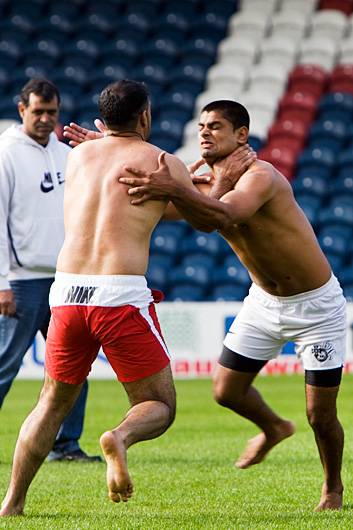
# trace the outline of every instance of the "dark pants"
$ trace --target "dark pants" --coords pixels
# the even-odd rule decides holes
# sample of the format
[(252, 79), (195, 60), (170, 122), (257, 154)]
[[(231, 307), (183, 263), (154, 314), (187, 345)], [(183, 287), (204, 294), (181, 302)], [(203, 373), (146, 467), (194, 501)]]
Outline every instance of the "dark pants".
[[(48, 302), (49, 290), (54, 278), (44, 279), (10, 281), (16, 302), (16, 317), (6, 317), (0, 314), (0, 408), (20, 368), (24, 355), (32, 343), (38, 331), (41, 331), (44, 337), (46, 336), (50, 318), (50, 310)], [(88, 389), (88, 384), (86, 380), (81, 392), (72, 410), (67, 416), (61, 426), (53, 448), (55, 452), (70, 452), (79, 449), (78, 441), (82, 433), (85, 407)]]

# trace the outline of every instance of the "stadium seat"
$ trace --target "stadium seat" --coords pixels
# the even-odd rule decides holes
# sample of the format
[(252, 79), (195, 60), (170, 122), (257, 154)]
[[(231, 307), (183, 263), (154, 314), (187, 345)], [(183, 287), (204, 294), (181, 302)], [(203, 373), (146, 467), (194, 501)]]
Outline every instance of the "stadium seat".
[(298, 45), (296, 41), (290, 40), (287, 36), (281, 35), (275, 35), (263, 40), (260, 46), (260, 61), (264, 63), (272, 63), (281, 65), (286, 70), (291, 67), (291, 65), (295, 64), (296, 58), (298, 51)]
[(261, 62), (259, 64), (253, 67), (249, 75), (249, 91), (253, 92), (255, 89), (258, 94), (262, 92), (268, 99), (268, 94), (271, 94), (271, 99), (278, 101), (279, 97), (283, 94), (287, 81), (287, 70), (279, 63), (274, 62), (270, 64)]
[(332, 196), (344, 195), (347, 196), (353, 196), (353, 166), (351, 169), (350, 167), (351, 175), (351, 176), (347, 175), (347, 176), (339, 174), (333, 183), (332, 190)]
[(248, 288), (240, 285), (223, 284), (217, 286), (213, 288), (209, 296), (208, 297), (208, 301), (222, 302), (223, 301), (227, 302), (228, 301), (242, 301), (248, 293)]
[(209, 284), (211, 277), (211, 271), (209, 271), (208, 267), (202, 264), (199, 263), (191, 265), (181, 265), (174, 267), (169, 271), (168, 280), (170, 284), (174, 286), (178, 284), (187, 283), (194, 285), (198, 285), (206, 288)]
[(224, 239), (216, 233), (205, 233), (194, 230), (188, 237), (183, 239), (181, 242), (180, 248), (181, 252), (189, 254), (190, 253), (203, 253), (212, 255), (216, 257), (221, 257), (229, 254), (230, 250), (228, 245)]
[(353, 95), (338, 92), (326, 94), (320, 101), (319, 106), (319, 113), (320, 119), (324, 119), (339, 120), (343, 121), (347, 123), (347, 125), (351, 123), (353, 112)]
[(236, 13), (230, 17), (228, 27), (229, 35), (235, 36), (240, 40), (245, 39), (259, 42), (265, 34), (269, 26), (269, 16), (259, 11), (254, 11), (250, 10), (248, 11), (243, 11)]
[(320, 4), (320, 9), (341, 11), (343, 13), (347, 15), (351, 14), (353, 10), (353, 5), (352, 0), (322, 0)]
[(248, 69), (250, 69), (251, 66), (257, 59), (259, 51), (259, 44), (257, 40), (248, 35), (242, 36), (235, 34), (225, 39), (219, 44), (217, 56), (217, 64), (226, 64), (233, 66), (233, 70), (235, 70), (234, 65)]
[[(332, 72), (331, 77), (329, 89), (330, 92), (340, 92), (347, 93), (353, 96), (353, 87), (352, 89), (353, 81), (353, 64), (341, 64), (336, 66)], [(353, 39), (352, 41), (351, 55), (353, 53)], [(350, 56), (353, 57), (353, 55)]]
[(310, 176), (310, 174), (304, 176), (301, 178), (297, 176), (293, 182), (293, 189), (296, 195), (302, 193), (303, 193), (307, 196), (316, 197), (320, 198), (320, 200), (325, 196), (328, 191), (327, 179), (322, 177), (318, 175), (314, 175)]
[(327, 207), (319, 213), (318, 221), (322, 227), (324, 225), (333, 225), (331, 224), (346, 226), (350, 228), (353, 227), (353, 206), (345, 205), (333, 205)]
[(296, 91), (285, 94), (280, 102), (279, 109), (279, 117), (282, 121), (286, 119), (293, 120), (300, 120), (307, 124), (311, 122), (315, 118), (317, 103), (317, 99), (311, 94), (300, 91)]
[(168, 284), (168, 269), (158, 264), (154, 264), (152, 260), (149, 264), (148, 268), (146, 272), (146, 277), (149, 287), (157, 289), (164, 291)]
[(295, 150), (285, 146), (271, 145), (271, 144), (260, 150), (259, 154), (259, 158), (267, 161), (272, 164), (285, 176), (290, 180), (293, 178), (295, 166), (296, 165), (297, 153)]
[(283, 120), (277, 120), (272, 126), (269, 131), (268, 139), (270, 143), (274, 143), (279, 146), (287, 145), (289, 141), (292, 144), (293, 148), (300, 150), (304, 145), (306, 139), (307, 133), (307, 127), (303, 122), (299, 120), (294, 120), (287, 119)]
[(304, 40), (300, 43), (299, 58), (299, 64), (313, 64), (318, 65), (329, 71), (331, 70), (334, 64), (338, 46), (337, 41), (328, 39), (325, 35), (314, 35)]
[(246, 67), (241, 68), (241, 67), (234, 68), (233, 64), (225, 63), (217, 63), (208, 70), (207, 77), (207, 90), (213, 90), (211, 89), (216, 88), (221, 84), (231, 84), (234, 88), (234, 93), (240, 93), (244, 87), (246, 82), (248, 78), (248, 71)]
[(228, 264), (226, 260), (224, 265), (217, 268), (213, 271), (213, 283), (215, 286), (220, 285), (239, 285), (246, 289), (248, 289), (250, 285), (250, 278), (248, 272), (240, 263)]
[(271, 37), (277, 37), (282, 36), (291, 41), (298, 42), (301, 40), (305, 33), (309, 24), (309, 19), (301, 9), (291, 10), (289, 11), (284, 9), (273, 14), (272, 18)]
[(289, 77), (288, 82), (288, 90), (291, 92), (300, 92), (309, 93), (318, 98), (324, 91), (328, 81), (328, 75), (325, 69), (317, 65), (299, 64), (294, 68)]
[(340, 40), (345, 32), (347, 24), (347, 18), (345, 14), (337, 10), (327, 9), (321, 9), (312, 14), (311, 20), (311, 35), (320, 36), (336, 41)]
[(325, 148), (320, 148), (316, 147), (312, 149), (310, 148), (305, 149), (301, 154), (297, 162), (298, 164), (298, 168), (308, 173), (312, 171), (313, 173), (317, 172), (322, 175), (330, 174), (335, 166), (336, 158), (335, 152), (329, 149)]
[(325, 147), (338, 152), (344, 144), (346, 137), (346, 124), (341, 121), (335, 121), (326, 119), (326, 120), (316, 122), (312, 126), (309, 133), (309, 144), (311, 148), (318, 147)]
[(324, 226), (319, 232), (318, 240), (320, 245), (324, 252), (324, 253), (328, 252), (334, 254), (344, 256), (346, 252), (347, 236), (345, 231), (340, 231), (338, 227)]
[(166, 300), (171, 301), (183, 301), (185, 302), (200, 301), (205, 299), (205, 290), (203, 286), (191, 284), (185, 283), (187, 284), (181, 284), (171, 288), (169, 292), (166, 297)]

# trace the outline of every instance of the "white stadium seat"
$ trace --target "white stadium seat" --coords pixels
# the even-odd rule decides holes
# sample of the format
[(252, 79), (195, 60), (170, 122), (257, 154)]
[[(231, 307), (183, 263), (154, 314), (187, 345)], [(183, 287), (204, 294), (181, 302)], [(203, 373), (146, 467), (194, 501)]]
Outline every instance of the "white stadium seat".
[(338, 62), (342, 64), (352, 64), (353, 60), (353, 35), (350, 35), (349, 38), (342, 40), (339, 44), (338, 58)]
[(289, 40), (300, 41), (306, 34), (310, 25), (310, 18), (304, 13), (299, 10), (281, 11), (273, 15), (271, 33), (272, 36), (282, 36)]
[(298, 45), (296, 41), (289, 39), (282, 35), (273, 35), (273, 36), (263, 40), (260, 46), (260, 62), (268, 62), (277, 63), (285, 67), (289, 67), (290, 68), (295, 64), (298, 52)]
[(257, 41), (261, 40), (262, 36), (266, 34), (270, 25), (271, 17), (267, 16), (260, 12), (246, 11), (244, 12), (238, 12), (230, 17), (228, 28), (229, 35), (245, 38), (254, 39)]
[(207, 79), (207, 89), (212, 89), (221, 86), (223, 87), (231, 85), (234, 87), (234, 94), (241, 92), (248, 78), (248, 68), (246, 68), (242, 65), (236, 66), (232, 64), (228, 63), (218, 63), (213, 66), (208, 70)]
[(247, 34), (244, 36), (232, 36), (225, 39), (219, 43), (217, 63), (227, 63), (232, 65), (236, 64), (239, 65), (243, 65), (248, 68), (257, 60), (259, 48), (259, 41), (255, 38), (250, 38)]
[(319, 4), (319, 0), (282, 0), (281, 10), (282, 12), (289, 11), (296, 11), (303, 14), (303, 15), (307, 16), (314, 12)]
[(299, 61), (300, 64), (315, 64), (321, 66), (327, 70), (331, 70), (336, 60), (338, 43), (333, 39), (329, 39), (325, 36), (311, 37), (302, 41), (300, 44)]
[(322, 36), (327, 38), (336, 39), (341, 39), (345, 33), (348, 26), (348, 19), (346, 15), (340, 11), (331, 9), (317, 11), (317, 12), (312, 15), (311, 24), (311, 36)]

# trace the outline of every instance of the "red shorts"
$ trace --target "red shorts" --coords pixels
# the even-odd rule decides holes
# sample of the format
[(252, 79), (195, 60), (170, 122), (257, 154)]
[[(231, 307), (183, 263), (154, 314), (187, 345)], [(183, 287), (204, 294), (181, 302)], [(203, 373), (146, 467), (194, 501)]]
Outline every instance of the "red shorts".
[[(133, 303), (120, 306), (112, 306), (90, 305), (85, 302), (94, 302), (92, 294), (94, 288), (92, 283), (98, 283), (96, 298), (98, 302), (104, 300), (112, 301), (112, 292), (117, 291), (120, 299), (126, 299), (127, 288), (117, 288), (110, 286), (108, 290), (97, 282), (93, 282), (95, 277), (90, 277), (89, 287), (84, 286), (88, 283), (82, 280), (88, 277), (83, 275), (79, 280), (70, 286), (54, 281), (50, 298), (52, 314), (47, 337), (45, 363), (47, 372), (53, 379), (70, 384), (81, 384), (90, 372), (91, 366), (101, 347), (120, 382), (132, 382), (153, 375), (167, 366), (170, 361), (167, 349), (162, 336), (153, 301), (151, 291), (147, 289), (147, 305), (141, 302), (141, 296), (137, 308)], [(158, 292), (153, 292), (158, 302)], [(63, 304), (59, 305), (60, 299), (64, 300)]]

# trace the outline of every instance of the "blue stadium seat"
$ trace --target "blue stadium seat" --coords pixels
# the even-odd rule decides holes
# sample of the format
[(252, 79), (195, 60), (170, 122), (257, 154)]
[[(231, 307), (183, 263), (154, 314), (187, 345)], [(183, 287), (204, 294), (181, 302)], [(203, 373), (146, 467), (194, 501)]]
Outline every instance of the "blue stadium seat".
[(43, 13), (44, 9), (44, 2), (39, 2), (28, 0), (16, 0), (16, 2), (10, 2), (10, 15), (18, 15), (25, 16), (31, 18), (35, 18), (39, 19)]
[(11, 23), (7, 18), (2, 18), (4, 19), (0, 19), (0, 32), (1, 40), (10, 41), (14, 42), (23, 49), (25, 49), (31, 37), (25, 33), (19, 32)]
[(332, 190), (332, 195), (334, 196), (345, 195), (352, 196), (353, 194), (353, 167), (351, 170), (351, 174), (350, 176), (346, 176), (341, 174), (339, 174), (333, 183)]
[(312, 126), (309, 135), (309, 144), (311, 148), (320, 147), (325, 147), (332, 150), (340, 150), (346, 138), (347, 131), (347, 127), (345, 123), (341, 121), (335, 121), (325, 119), (327, 120), (315, 122)]
[(339, 275), (339, 279), (343, 287), (348, 286), (348, 285), (353, 287), (353, 264), (351, 263), (345, 267), (340, 271)]
[(137, 80), (146, 82), (149, 88), (153, 86), (162, 93), (168, 81), (168, 70), (162, 66), (154, 64), (150, 64), (146, 62), (146, 63), (134, 69), (133, 78)]
[(322, 177), (312, 175), (314, 176), (310, 176), (298, 177), (293, 181), (293, 190), (296, 196), (300, 194), (310, 195), (321, 198), (324, 197), (327, 192), (328, 185), (327, 184), (327, 179)]
[(85, 1), (88, 14), (99, 14), (99, 15), (115, 22), (117, 18), (121, 16), (124, 8), (126, 4), (126, 0), (101, 0), (98, 2), (95, 0)]
[(239, 262), (237, 263), (235, 259), (231, 262), (226, 260), (224, 264), (213, 271), (213, 282), (215, 285), (224, 284), (229, 284), (233, 285), (236, 284), (241, 285), (247, 288), (251, 282), (248, 272), (244, 266)]
[(312, 171), (320, 171), (320, 169), (323, 169), (325, 173), (333, 170), (335, 164), (336, 158), (335, 151), (327, 148), (319, 148), (317, 147), (312, 149), (310, 148), (305, 149), (299, 157), (297, 164), (300, 170), (309, 172)]
[(350, 227), (353, 226), (353, 206), (349, 204), (331, 204), (324, 209), (319, 212), (318, 220), (321, 225), (326, 224), (334, 224), (346, 226)]
[(111, 40), (109, 35), (98, 27), (97, 26), (93, 26), (86, 21), (88, 20), (82, 20), (75, 30), (75, 38), (78, 42), (78, 40), (87, 40), (95, 44), (99, 50), (103, 50), (106, 46), (110, 44)]
[(241, 285), (236, 285), (227, 284), (223, 285), (219, 285), (213, 288), (208, 298), (209, 301), (242, 301), (248, 293), (248, 288)]
[(216, 232), (208, 233), (201, 232), (194, 230), (188, 237), (183, 239), (181, 243), (181, 251), (186, 254), (195, 252), (199, 253), (204, 252), (204, 253), (213, 255), (220, 258), (230, 254), (231, 251), (229, 246), (223, 238)]
[(171, 231), (165, 230), (164, 231), (159, 225), (154, 231), (151, 238), (151, 244), (150, 246), (151, 252), (169, 254), (175, 257), (180, 251), (180, 239), (179, 234)]
[(55, 42), (59, 45), (62, 52), (64, 52), (65, 47), (69, 46), (73, 37), (75, 26), (70, 19), (57, 15), (52, 15), (49, 19), (42, 21), (37, 24), (37, 31), (42, 39), (49, 39)]
[(203, 287), (199, 285), (195, 285), (186, 283), (187, 284), (181, 284), (171, 288), (169, 292), (166, 297), (166, 300), (171, 301), (183, 301), (187, 302), (194, 301), (201, 301), (205, 299), (205, 291)]
[(174, 31), (178, 31), (186, 35), (187, 35), (191, 24), (189, 19), (184, 15), (180, 13), (172, 11), (169, 11), (159, 17), (161, 27), (165, 28), (166, 31), (170, 30)]
[(21, 56), (21, 51), (19, 46), (16, 42), (2, 39), (0, 42), (0, 66), (6, 69), (11, 72), (14, 67), (20, 62)]
[(320, 101), (319, 106), (319, 114), (321, 120), (339, 120), (344, 122), (348, 125), (352, 121), (353, 111), (353, 95), (338, 92), (326, 94)]
[(211, 278), (211, 272), (208, 267), (202, 264), (198, 263), (191, 265), (180, 265), (175, 267), (169, 271), (168, 280), (171, 285), (175, 285), (183, 283), (188, 283), (192, 285), (197, 285), (205, 287), (209, 285)]
[(200, 265), (206, 267), (209, 271), (213, 270), (215, 266), (217, 261), (217, 257), (212, 255), (207, 255), (203, 253), (195, 253), (193, 254), (185, 255), (182, 259), (181, 264), (183, 267), (192, 266), (196, 266)]
[(205, 81), (207, 73), (207, 68), (206, 66), (185, 61), (184, 63), (176, 67), (170, 75), (170, 81), (174, 91), (179, 91), (188, 92), (194, 98), (202, 91)]
[(210, 38), (204, 37), (191, 37), (187, 43), (183, 46), (182, 51), (184, 55), (190, 59), (198, 60), (202, 61), (202, 57), (209, 61), (209, 65), (213, 63), (216, 55), (217, 49), (217, 43)]
[(337, 162), (338, 164), (338, 169), (340, 173), (341, 174), (343, 170), (351, 172), (353, 167), (353, 154), (352, 149), (345, 149), (339, 153)]
[(149, 265), (162, 267), (167, 270), (168, 270), (173, 266), (174, 262), (174, 256), (173, 256), (169, 254), (163, 254), (159, 253), (155, 254), (156, 253), (151, 253), (149, 259)]
[(53, 1), (51, 0), (48, 6), (48, 11), (49, 15), (57, 15), (66, 17), (73, 20), (78, 19), (81, 14), (80, 11), (80, 7), (78, 3), (73, 2), (70, 0), (59, 0)]
[(23, 14), (17, 13), (19, 14), (13, 14), (9, 19), (10, 22), (14, 29), (15, 29), (19, 32), (22, 32), (29, 36), (34, 36), (36, 29), (36, 24), (37, 20), (36, 17), (32, 17), (27, 14)]
[(192, 20), (194, 16), (197, 16), (198, 12), (198, 2), (195, 0), (169, 0), (166, 4), (165, 9), (167, 13), (172, 13), (179, 14), (190, 20)]
[(166, 138), (181, 141), (182, 135), (183, 133), (184, 123), (178, 120), (174, 119), (164, 119), (159, 122), (155, 122), (152, 126), (151, 132), (151, 136), (161, 136), (165, 135)]
[(176, 41), (169, 37), (164, 37), (158, 36), (148, 40), (142, 51), (143, 56), (145, 61), (152, 62), (161, 66), (168, 68), (175, 64), (179, 57), (179, 52), (180, 44)]
[(345, 231), (340, 231), (339, 227), (332, 227), (328, 226), (322, 228), (319, 233), (318, 241), (324, 253), (329, 253), (344, 256), (346, 252), (347, 246), (347, 238)]

